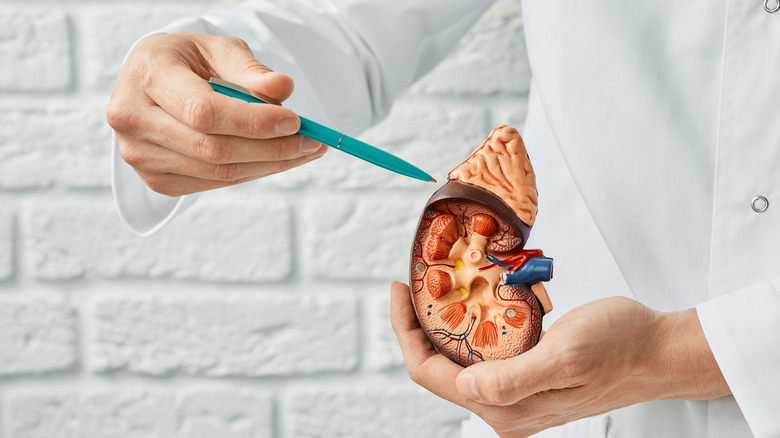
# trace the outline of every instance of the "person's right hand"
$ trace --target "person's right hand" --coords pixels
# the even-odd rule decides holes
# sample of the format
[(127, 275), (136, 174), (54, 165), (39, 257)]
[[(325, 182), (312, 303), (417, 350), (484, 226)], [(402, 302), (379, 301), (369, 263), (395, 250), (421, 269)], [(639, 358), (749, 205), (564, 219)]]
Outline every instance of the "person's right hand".
[(294, 112), (281, 106), (249, 103), (214, 92), (206, 80), (213, 76), (244, 86), (264, 97), (265, 101), (278, 104), (290, 96), (294, 87), (291, 77), (274, 72), (256, 60), (247, 45), (241, 39), (181, 32), (148, 36), (138, 43), (121, 69), (107, 111), (108, 122), (117, 135), (121, 156), (139, 175), (152, 190), (170, 196), (177, 196), (241, 183), (290, 169), (321, 157), (328, 147), (296, 133), (300, 126), (300, 120)]
[(391, 287), (391, 322), (399, 342), (411, 379), (432, 392), (477, 414), (503, 438), (524, 438), (549, 428), (642, 402), (654, 400), (707, 400), (725, 396), (731, 393), (706, 339), (695, 309), (664, 313), (655, 311), (634, 300), (623, 297), (609, 297), (581, 305), (560, 316), (543, 335), (537, 345), (523, 353), (503, 360), (487, 360), (464, 368), (437, 351), (416, 317), (409, 286), (395, 281)]

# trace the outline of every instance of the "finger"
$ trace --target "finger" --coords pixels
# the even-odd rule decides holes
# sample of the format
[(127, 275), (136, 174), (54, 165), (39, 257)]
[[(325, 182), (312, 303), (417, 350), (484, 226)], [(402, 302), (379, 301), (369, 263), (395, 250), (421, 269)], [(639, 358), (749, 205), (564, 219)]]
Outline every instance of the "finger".
[(261, 178), (260, 176), (242, 179), (226, 182), (210, 180), (175, 174), (167, 174), (147, 173), (138, 171), (138, 174), (150, 189), (158, 193), (173, 197), (177, 197), (205, 191), (217, 189), (250, 181)]
[(412, 303), (408, 286), (399, 282), (394, 282), (391, 287), (391, 322), (401, 347), (410, 377), (416, 383), (442, 398), (471, 410), (480, 408), (480, 406), (461, 397), (455, 388), (454, 382), (458, 374), (463, 368), (451, 360), (435, 351), (433, 345), (429, 342), (416, 317)]
[(293, 79), (288, 76), (274, 71), (257, 60), (248, 45), (241, 39), (228, 37), (219, 39), (223, 44), (210, 45), (201, 49), (207, 61), (213, 69), (217, 77), (243, 86), (259, 94), (262, 99), (272, 103), (281, 103), (292, 94), (294, 87)]
[(224, 134), (256, 139), (265, 139), (295, 134), (300, 127), (300, 120), (293, 111), (278, 105), (251, 103), (215, 92), (205, 80), (196, 74), (186, 65), (172, 61), (161, 61), (157, 68), (163, 69), (166, 73), (152, 74), (148, 80), (149, 84), (146, 88), (147, 95), (158, 105), (175, 118), (196, 131), (211, 134)]
[(153, 143), (143, 142), (135, 142), (132, 146), (128, 146), (120, 139), (120, 153), (124, 161), (129, 164), (138, 171), (161, 174), (166, 173), (176, 174), (204, 179), (227, 182), (252, 177), (261, 177), (280, 172), (321, 157), (327, 150), (327, 146), (323, 146), (313, 154), (286, 160), (266, 161), (239, 163), (210, 163), (194, 159)]
[(540, 392), (559, 388), (562, 377), (565, 373), (559, 365), (560, 360), (546, 349), (542, 343), (516, 357), (499, 361), (489, 361), (478, 363), (462, 371), (457, 377), (456, 382), (457, 390), (461, 397), (484, 404), (496, 406), (506, 406)]
[(144, 132), (145, 139), (150, 142), (164, 146), (183, 155), (208, 163), (217, 164), (288, 160), (319, 151), (322, 144), (314, 140), (298, 135), (289, 136), (267, 139), (249, 139), (231, 135), (207, 134), (196, 131), (178, 121), (159, 107), (153, 106), (145, 110), (145, 118), (155, 122), (144, 124), (150, 128)]
[[(185, 165), (174, 166), (173, 172), (165, 172), (142, 170), (145, 166), (139, 165), (133, 166), (142, 179), (153, 191), (170, 196), (178, 196), (235, 185), (271, 175), (297, 167), (319, 158), (326, 152), (328, 146), (323, 146), (321, 152), (316, 153), (290, 160), (260, 163), (265, 165), (257, 171), (245, 172), (246, 177), (236, 175), (232, 178), (225, 178), (219, 175), (213, 177), (209, 174), (215, 171), (198, 172), (187, 169)], [(156, 169), (155, 165), (146, 166), (147, 169)], [(206, 164), (199, 162), (193, 162), (195, 166)], [(193, 175), (205, 175), (205, 177), (191, 176)], [(180, 156), (183, 160), (189, 158)], [(155, 163), (162, 162), (155, 159)]]

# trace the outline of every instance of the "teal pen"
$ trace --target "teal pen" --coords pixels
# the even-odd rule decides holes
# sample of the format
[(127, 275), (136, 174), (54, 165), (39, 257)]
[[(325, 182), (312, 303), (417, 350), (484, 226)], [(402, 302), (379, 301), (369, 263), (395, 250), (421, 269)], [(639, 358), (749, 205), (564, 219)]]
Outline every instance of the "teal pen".
[[(405, 176), (429, 182), (438, 182), (425, 172), (411, 164), (389, 153), (320, 124), (299, 116), (301, 124), (298, 133), (378, 166)], [(250, 90), (227, 81), (212, 77), (208, 82), (216, 92), (252, 103), (267, 103), (253, 96)]]

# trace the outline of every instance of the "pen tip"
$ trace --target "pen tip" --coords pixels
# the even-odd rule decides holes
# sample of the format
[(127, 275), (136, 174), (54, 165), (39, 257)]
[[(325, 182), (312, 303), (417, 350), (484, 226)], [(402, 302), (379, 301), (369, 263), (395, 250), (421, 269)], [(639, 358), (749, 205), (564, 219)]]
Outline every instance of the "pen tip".
[(437, 180), (435, 178), (431, 178), (430, 181), (430, 182), (435, 183), (437, 183)]

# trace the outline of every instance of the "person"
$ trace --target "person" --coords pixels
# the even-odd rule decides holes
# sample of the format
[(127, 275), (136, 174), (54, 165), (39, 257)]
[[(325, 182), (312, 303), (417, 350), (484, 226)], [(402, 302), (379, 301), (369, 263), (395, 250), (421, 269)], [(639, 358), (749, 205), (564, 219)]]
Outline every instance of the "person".
[[(515, 358), (462, 368), (437, 354), (415, 322), (406, 285), (392, 285), (392, 321), (412, 379), (436, 394), (472, 411), (503, 437), (523, 437), (547, 429), (544, 436), (719, 437), (780, 437), (780, 221), (780, 128), (776, 103), (780, 101), (780, 54), (772, 44), (780, 41), (780, 12), (761, 0), (619, 2), (599, 0), (588, 2), (522, 0), (525, 35), (533, 77), (524, 137), (540, 180), (540, 216), (532, 235), (556, 260), (556, 275), (549, 292), (560, 314), (535, 348)], [(198, 192), (246, 181), (291, 168), (322, 156), (325, 147), (295, 135), (299, 113), (348, 132), (356, 132), (383, 118), (400, 92), (435, 66), (493, 1), (335, 0), (326, 1), (252, 0), (228, 9), (177, 21), (140, 41), (130, 53), (119, 74), (106, 117), (114, 130), (113, 181), (117, 206), (124, 221), (139, 235), (152, 234), (193, 201)], [(241, 84), (296, 111), (271, 105), (248, 106), (212, 93), (205, 80), (211, 75)], [(482, 432), (475, 416), (464, 424), (464, 435)]]

